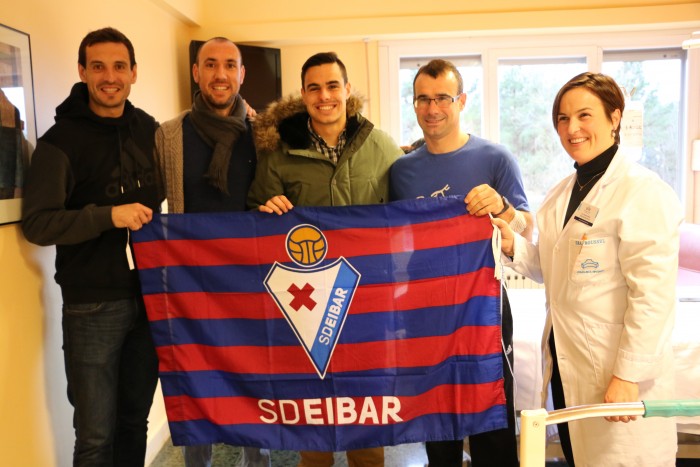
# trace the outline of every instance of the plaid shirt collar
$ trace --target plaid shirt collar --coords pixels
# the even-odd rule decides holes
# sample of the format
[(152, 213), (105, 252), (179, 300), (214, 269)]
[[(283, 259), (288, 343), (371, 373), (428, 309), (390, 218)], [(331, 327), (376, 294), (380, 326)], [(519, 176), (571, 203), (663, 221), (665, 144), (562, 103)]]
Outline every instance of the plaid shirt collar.
[(309, 118), (307, 122), (307, 128), (316, 149), (319, 152), (329, 159), (333, 164), (337, 164), (339, 158), (343, 150), (346, 143), (346, 131), (344, 128), (339, 136), (337, 145), (334, 147), (329, 146), (322, 137), (317, 134), (313, 129), (311, 122), (311, 118)]

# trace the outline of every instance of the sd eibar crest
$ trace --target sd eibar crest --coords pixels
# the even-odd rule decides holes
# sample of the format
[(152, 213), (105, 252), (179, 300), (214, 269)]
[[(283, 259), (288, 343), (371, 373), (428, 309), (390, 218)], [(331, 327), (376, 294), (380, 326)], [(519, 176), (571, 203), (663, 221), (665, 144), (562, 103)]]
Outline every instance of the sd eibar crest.
[(289, 256), (300, 268), (295, 268), (275, 262), (264, 281), (265, 286), (273, 298), (305, 350), (321, 379), (324, 378), (332, 355), (345, 321), (353, 297), (360, 280), (360, 275), (345, 258), (341, 257), (329, 264), (322, 265), (328, 250), (327, 240), (319, 229), (309, 224), (302, 224), (294, 227), (288, 232), (286, 239), (286, 249)]

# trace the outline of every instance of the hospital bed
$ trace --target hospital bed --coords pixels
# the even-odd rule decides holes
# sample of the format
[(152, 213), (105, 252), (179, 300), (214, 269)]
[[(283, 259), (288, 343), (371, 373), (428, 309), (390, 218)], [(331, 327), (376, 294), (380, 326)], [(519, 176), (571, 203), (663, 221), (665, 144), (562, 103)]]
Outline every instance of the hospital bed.
[[(515, 377), (515, 403), (516, 411), (540, 409), (540, 393), (542, 385), (542, 365), (541, 342), (545, 316), (545, 302), (544, 289), (535, 284), (521, 278), (514, 280), (511, 272), (508, 291), (514, 322), (514, 335), (513, 342), (515, 357), (514, 371)], [(692, 286), (678, 287), (678, 300), (676, 312), (676, 323), (672, 337), (676, 369), (676, 379), (677, 399), (700, 400), (700, 302), (700, 285)], [(678, 457), (687, 458), (700, 458), (700, 416), (676, 418), (679, 435), (679, 446)], [(540, 288), (516, 288), (519, 287), (538, 287)]]

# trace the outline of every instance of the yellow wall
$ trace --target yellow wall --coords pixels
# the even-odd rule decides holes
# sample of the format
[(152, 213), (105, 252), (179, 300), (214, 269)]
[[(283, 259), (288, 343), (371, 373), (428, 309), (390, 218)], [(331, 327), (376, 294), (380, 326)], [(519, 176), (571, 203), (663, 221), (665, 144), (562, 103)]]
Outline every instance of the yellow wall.
[[(131, 100), (163, 122), (188, 105), (189, 76), (187, 50), (189, 40), (224, 35), (238, 41), (281, 47), (284, 94), (300, 89), (299, 69), (305, 58), (318, 51), (335, 50), (347, 64), (352, 85), (369, 99), (368, 117), (379, 122), (377, 44), (380, 39), (475, 34), (488, 34), (488, 30), (507, 29), (589, 27), (643, 23), (683, 23), (700, 20), (700, 3), (691, 1), (613, 0), (589, 0), (585, 5), (557, 0), (498, 0), (486, 1), (444, 0), (438, 3), (421, 0), (361, 0), (335, 4), (273, 0), (258, 2), (222, 0), (124, 0), (115, 4), (83, 0), (0, 0), (0, 23), (31, 34), (38, 134), (45, 132), (53, 122), (54, 108), (64, 99), (76, 78), (77, 45), (87, 31), (110, 25), (122, 30), (134, 42), (138, 64), (138, 82), (132, 89)], [(60, 324), (61, 295), (53, 280), (54, 248), (37, 248), (23, 240), (18, 224), (0, 226), (0, 399), (0, 465), (48, 467), (70, 465), (72, 445), (71, 412), (65, 397)]]
[[(53, 279), (55, 248), (39, 248), (23, 240), (19, 223), (0, 226), (0, 373), (0, 466), (46, 467), (71, 465), (73, 437), (71, 420), (72, 412), (67, 402), (61, 345), (61, 294)], [(67, 95), (72, 84), (77, 81), (77, 51), (80, 40), (88, 31), (110, 25), (123, 31), (134, 43), (138, 65), (138, 79), (132, 90), (131, 100), (161, 121), (170, 118), (179, 112), (186, 97), (187, 76), (179, 76), (180, 61), (185, 55), (177, 51), (186, 49), (190, 33), (188, 27), (153, 0), (125, 0), (112, 4), (83, 0), (0, 0), (0, 23), (30, 34), (38, 133), (43, 134), (53, 122), (54, 109)]]
[[(25, 461), (30, 465), (53, 465), (53, 440), (51, 422), (47, 408), (47, 387), (45, 345), (45, 329), (42, 302), (42, 279), (41, 272), (31, 258), (31, 248), (23, 239), (16, 225), (0, 226), (0, 253), (3, 265), (0, 269), (0, 377), (2, 381), (0, 386), (0, 449), (4, 456), (9, 454), (8, 465), (21, 465)], [(43, 447), (43, 453), (32, 450), (30, 442)], [(18, 456), (27, 454), (28, 458), (22, 459)]]
[(691, 0), (589, 0), (585, 2), (573, 2), (558, 0), (493, 0), (485, 1), (463, 0), (442, 0), (438, 2), (427, 2), (423, 0), (359, 0), (329, 4), (317, 1), (295, 2), (292, 7), (288, 0), (269, 0), (262, 2), (245, 2), (245, 7), (233, 6), (231, 0), (203, 0), (202, 24), (209, 28), (226, 28), (242, 40), (253, 41), (283, 40), (297, 42), (306, 42), (312, 39), (325, 41), (340, 38), (374, 38), (411, 33), (448, 33), (497, 29), (595, 26), (611, 24), (630, 24), (687, 21), (698, 16), (699, 2)]

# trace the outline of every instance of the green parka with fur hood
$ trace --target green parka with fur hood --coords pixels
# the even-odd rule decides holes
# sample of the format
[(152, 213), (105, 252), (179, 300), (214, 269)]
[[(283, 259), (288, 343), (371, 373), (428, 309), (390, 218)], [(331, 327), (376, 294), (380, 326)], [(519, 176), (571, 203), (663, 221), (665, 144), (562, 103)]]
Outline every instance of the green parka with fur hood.
[(249, 208), (256, 208), (274, 196), (285, 195), (294, 206), (332, 206), (387, 203), (389, 194), (389, 168), (403, 152), (390, 136), (379, 129), (359, 114), (363, 102), (357, 95), (351, 95), (347, 102), (346, 145), (336, 165), (316, 150), (307, 129), (308, 113), (300, 96), (290, 96), (271, 104), (265, 112), (255, 119), (255, 141), (258, 154), (258, 163), (255, 178), (248, 195)]

